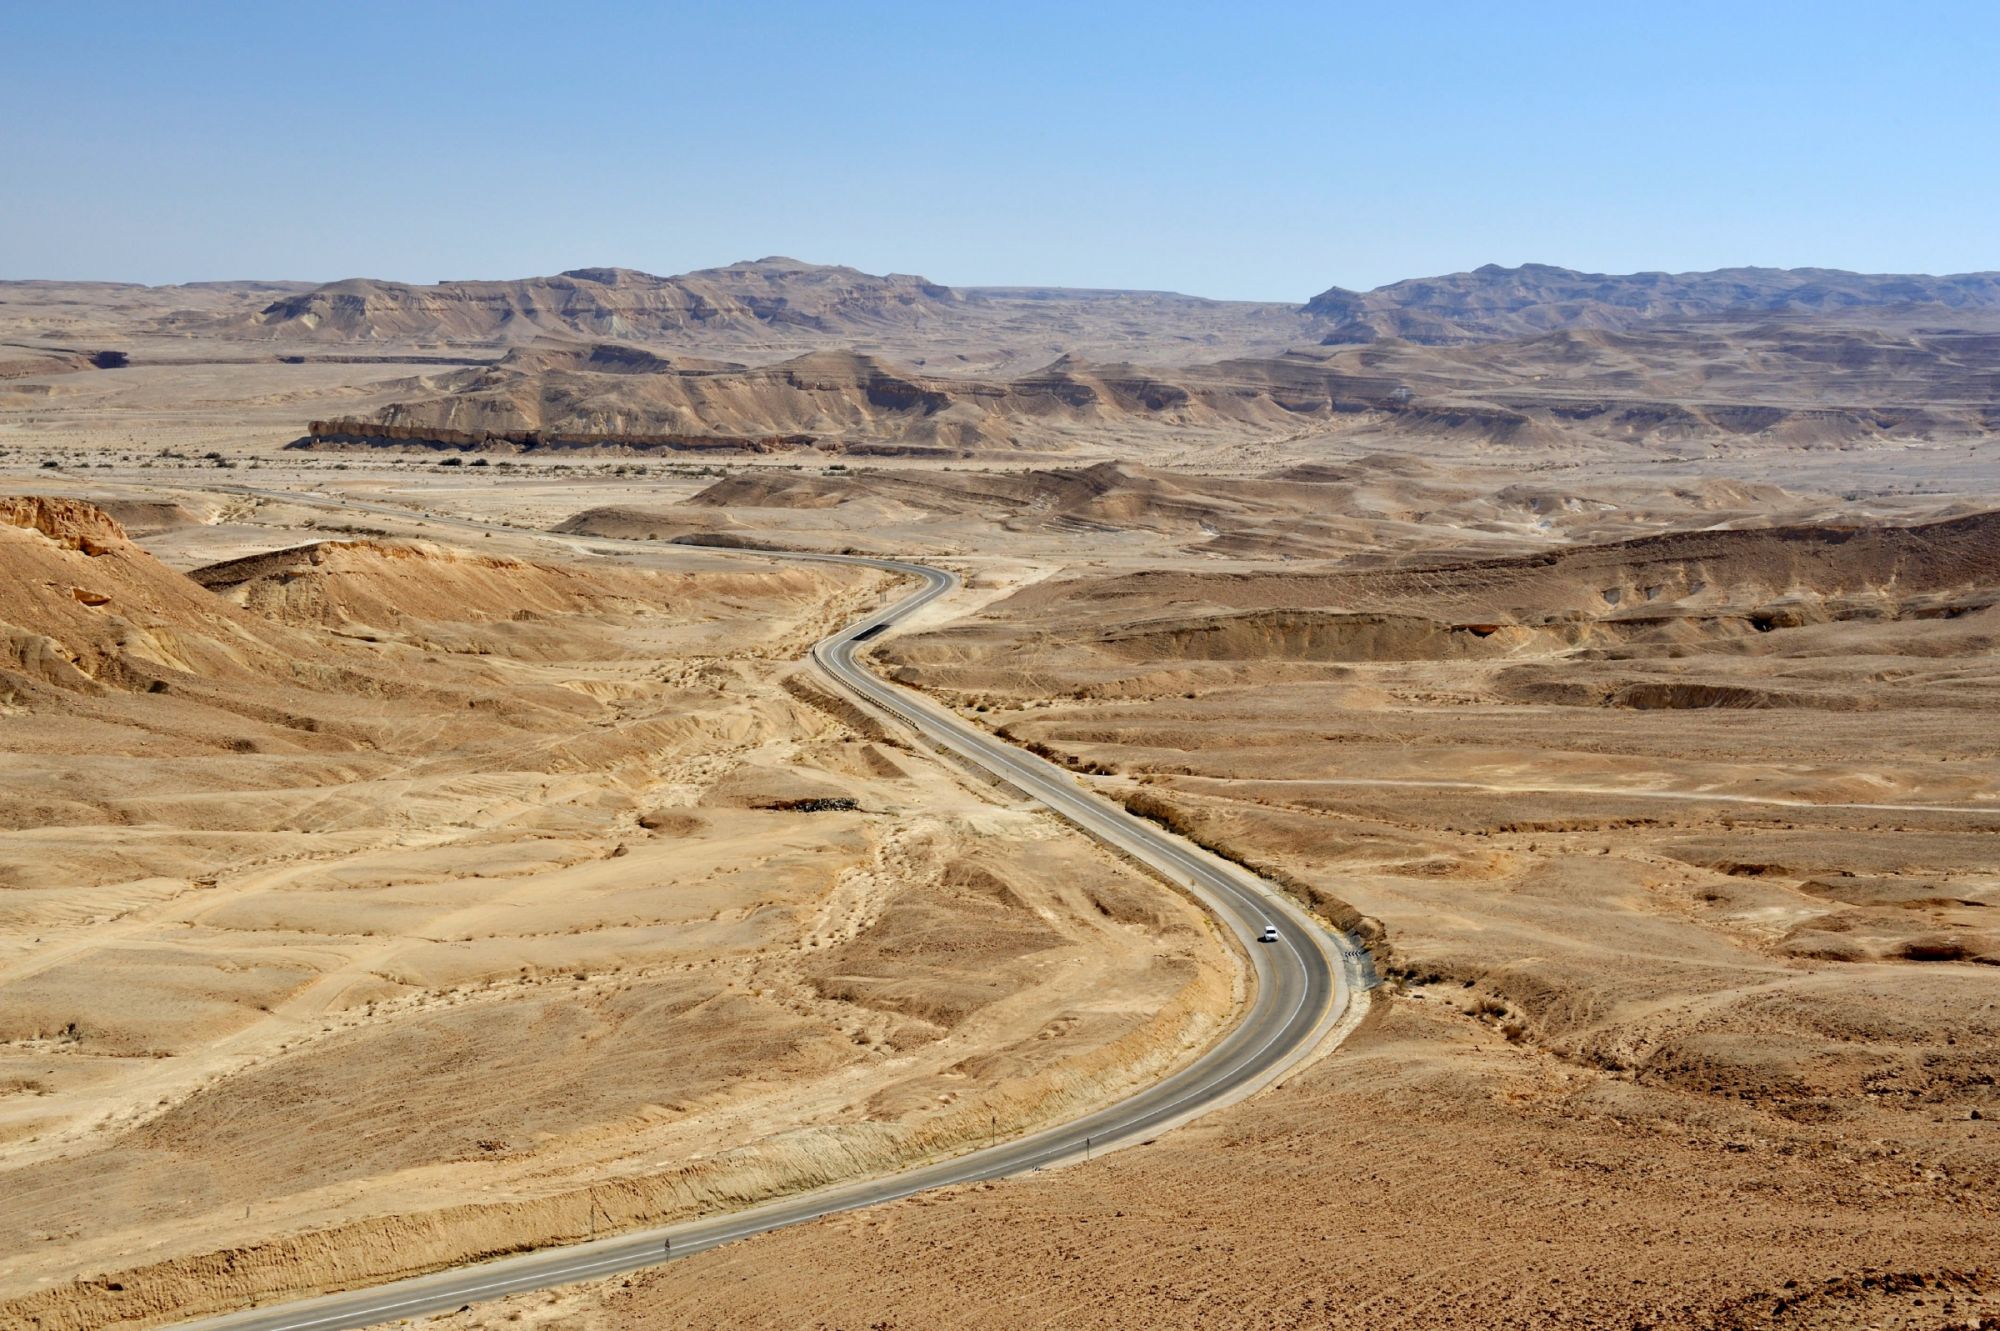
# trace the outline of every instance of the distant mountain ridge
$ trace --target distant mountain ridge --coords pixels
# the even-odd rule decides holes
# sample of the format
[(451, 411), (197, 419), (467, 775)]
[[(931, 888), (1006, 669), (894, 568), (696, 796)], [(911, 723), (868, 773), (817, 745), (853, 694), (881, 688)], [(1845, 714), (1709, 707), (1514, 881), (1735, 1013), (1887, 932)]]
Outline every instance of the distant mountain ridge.
[(545, 337), (744, 344), (775, 336), (808, 341), (863, 340), (933, 330), (960, 337), (1019, 335), (1023, 319), (1060, 329), (1072, 318), (1122, 317), (1152, 325), (1170, 339), (1183, 321), (1199, 319), (1203, 336), (1234, 327), (1266, 342), (1345, 344), (1391, 338), (1432, 345), (1476, 343), (1567, 329), (1618, 330), (1649, 322), (1739, 314), (1830, 313), (1923, 306), (2000, 312), (2000, 274), (1863, 274), (1827, 269), (1730, 268), (1708, 272), (1600, 274), (1534, 263), (1404, 280), (1363, 292), (1331, 287), (1299, 305), (1211, 300), (1168, 292), (1036, 287), (952, 287), (908, 274), (872, 275), (853, 268), (774, 257), (667, 277), (616, 267), (578, 268), (548, 277), (417, 285), (354, 278), (284, 295), (255, 313), (221, 319), (215, 331), (287, 341), (411, 340), (519, 343)]
[(1302, 307), (1303, 314), (1333, 326), (1321, 340), (1326, 344), (1365, 342), (1387, 337), (1432, 344), (1488, 341), (1566, 329), (1616, 330), (1655, 320), (1704, 318), (1728, 314), (1830, 312), (1933, 304), (1952, 309), (2000, 310), (2000, 271), (1951, 275), (1863, 274), (1827, 269), (1736, 268), (1688, 273), (1645, 272), (1612, 276), (1532, 263), (1509, 268), (1489, 264), (1473, 271), (1397, 282), (1362, 293), (1336, 287), (1319, 293)]
[(413, 338), (479, 341), (522, 341), (549, 334), (641, 339), (684, 334), (744, 334), (779, 325), (828, 334), (851, 334), (873, 328), (907, 326), (942, 316), (964, 299), (952, 289), (909, 274), (870, 275), (851, 268), (811, 264), (777, 257), (669, 277), (613, 267), (579, 268), (548, 277), (507, 280), (442, 282), (430, 287), (357, 278), (331, 283), (275, 301), (256, 313), (230, 320), (221, 332), (333, 341)]
[(1932, 330), (2000, 329), (2000, 273), (1864, 274), (1828, 269), (1729, 268), (1710, 272), (1603, 274), (1533, 263), (1403, 280), (1364, 292), (1332, 287), (1301, 303), (1219, 300), (1160, 291), (1022, 286), (951, 286), (923, 277), (773, 257), (669, 276), (610, 266), (579, 267), (549, 276), (418, 284), (358, 278), (314, 285), (273, 282), (205, 283), (166, 288), (104, 283), (0, 282), (0, 337), (73, 338), (56, 349), (150, 334), (325, 347), (368, 344), (374, 354), (476, 348), (502, 351), (546, 341), (620, 343), (670, 355), (769, 363), (823, 350), (849, 349), (888, 356), (934, 373), (1021, 375), (1064, 355), (1169, 368), (1248, 356), (1269, 357), (1302, 347), (1389, 343), (1465, 346), (1572, 332), (1578, 335), (1773, 319)]

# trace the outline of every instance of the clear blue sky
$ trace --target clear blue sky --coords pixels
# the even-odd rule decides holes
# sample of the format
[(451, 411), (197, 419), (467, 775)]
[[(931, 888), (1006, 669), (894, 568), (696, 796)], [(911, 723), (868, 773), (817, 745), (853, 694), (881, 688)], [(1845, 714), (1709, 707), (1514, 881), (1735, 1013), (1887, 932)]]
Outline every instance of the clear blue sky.
[(1224, 297), (1302, 299), (1318, 290), (1525, 260), (1612, 271), (1753, 264), (1942, 272), (2000, 267), (2000, 6), (1991, 3), (1465, 4), (694, 4), (0, 3), (0, 276), (140, 280), (514, 277), (602, 263), (669, 273), (774, 253), (953, 282), (1166, 288)]

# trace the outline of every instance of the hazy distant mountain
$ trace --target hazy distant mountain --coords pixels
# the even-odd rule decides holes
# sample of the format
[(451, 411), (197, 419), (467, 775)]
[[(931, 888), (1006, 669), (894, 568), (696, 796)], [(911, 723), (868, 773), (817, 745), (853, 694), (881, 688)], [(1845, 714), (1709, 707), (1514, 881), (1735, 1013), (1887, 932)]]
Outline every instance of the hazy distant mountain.
[(1136, 353), (1205, 347), (1213, 354), (1316, 342), (1339, 344), (1388, 337), (1429, 344), (1482, 342), (1564, 329), (1615, 330), (1653, 321), (1755, 313), (1847, 312), (1920, 306), (2000, 311), (2000, 272), (1949, 276), (1856, 274), (1837, 270), (1741, 268), (1699, 273), (1593, 274), (1536, 263), (1406, 280), (1361, 293), (1333, 287), (1301, 305), (1206, 300), (1172, 293), (1044, 288), (953, 288), (918, 277), (770, 258), (669, 277), (616, 268), (577, 269), (551, 277), (413, 285), (354, 278), (287, 295), (254, 314), (231, 316), (218, 331), (277, 340), (523, 342), (543, 335), (738, 347), (893, 342), (904, 355), (932, 335), (959, 352), (969, 343), (1095, 346), (1129, 344)]
[(1701, 273), (1594, 274), (1534, 263), (1407, 280), (1363, 292), (1332, 288), (1302, 304), (1214, 300), (1168, 292), (1034, 287), (951, 287), (915, 276), (767, 258), (672, 277), (618, 268), (582, 268), (546, 277), (417, 285), (360, 278), (313, 286), (274, 283), (220, 283), (158, 288), (93, 283), (0, 283), (0, 338), (39, 338), (62, 350), (95, 350), (156, 334), (250, 340), (307, 350), (366, 346), (372, 356), (444, 351), (482, 355), (546, 341), (647, 347), (685, 366), (702, 357), (765, 365), (827, 351), (851, 351), (887, 358), (918, 373), (1016, 380), (1062, 357), (1170, 369), (1234, 359), (1270, 358), (1301, 347), (1384, 343), (1455, 347), (1543, 336), (1698, 327), (1717, 321), (1769, 320), (1902, 330), (2000, 330), (2000, 274), (1870, 275), (1822, 269), (1737, 268)]
[(963, 298), (949, 288), (909, 274), (875, 276), (847, 267), (816, 265), (774, 257), (667, 278), (621, 268), (584, 268), (548, 277), (492, 281), (456, 281), (422, 286), (358, 278), (332, 283), (276, 301), (253, 315), (233, 320), (228, 331), (287, 340), (385, 340), (522, 341), (549, 334), (636, 339), (753, 334), (776, 327), (848, 335), (921, 324), (949, 313)]
[(1694, 273), (1593, 274), (1538, 263), (1511, 268), (1487, 265), (1470, 272), (1401, 281), (1363, 293), (1330, 287), (1303, 306), (1304, 314), (1333, 326), (1322, 339), (1329, 344), (1392, 337), (1424, 343), (1476, 342), (1563, 329), (1623, 329), (1646, 321), (1766, 312), (1829, 312), (1933, 304), (1955, 309), (2000, 310), (2000, 273), (1989, 272), (1937, 277), (1925, 275), (1872, 275), (1825, 269), (1736, 268)]

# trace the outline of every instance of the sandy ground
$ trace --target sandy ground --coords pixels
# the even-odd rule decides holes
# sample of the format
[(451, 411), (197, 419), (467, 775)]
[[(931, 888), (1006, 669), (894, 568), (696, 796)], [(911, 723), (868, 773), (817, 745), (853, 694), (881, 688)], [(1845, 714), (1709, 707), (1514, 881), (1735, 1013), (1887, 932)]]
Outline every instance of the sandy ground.
[[(1949, 1327), (2000, 1314), (1991, 1271), (1992, 1201), (1973, 1178), (1947, 1183), (1900, 1138), (1857, 1146), (1729, 1104), (1691, 1118), (1676, 1095), (1606, 1078), (1513, 1044), (1455, 1013), (1396, 1001), (1337, 1056), (1263, 1099), (1136, 1151), (988, 1190), (965, 1190), (768, 1236), (640, 1276), (518, 1299), (417, 1323), (452, 1328), (878, 1327), (1405, 1326), (1500, 1327)], [(1957, 1124), (1937, 1145), (1968, 1153), (1982, 1124)]]
[[(883, 665), (982, 723), (1062, 759), (1135, 807), (1372, 922), (1388, 977), (1361, 1037), (1280, 1090), (1108, 1161), (800, 1227), (654, 1272), (431, 1319), (448, 1327), (905, 1326), (1961, 1326), (2000, 1316), (1997, 947), (1994, 539), (1972, 516), (2000, 508), (2000, 456), (1990, 439), (1900, 438), (1821, 448), (1707, 435), (1625, 451), (1299, 430), (1232, 439), (1107, 431), (1062, 465), (441, 459), (285, 453), (303, 418), (379, 409), (419, 363), (146, 367), (0, 383), (0, 492), (88, 498), (127, 523), (139, 546), (101, 555), (5, 526), (15, 573), (0, 842), (0, 1145), (9, 1297), (51, 1327), (146, 1319), (704, 1208), (967, 1139), (1107, 1090), (1197, 1042), (1229, 1000), (1228, 964), (1192, 912), (1045, 822), (825, 706), (790, 664), (806, 640), (887, 589), (841, 575), (753, 570), (669, 545), (687, 535), (940, 556), (968, 576), (964, 598), (881, 651)], [(406, 518), (247, 498), (224, 486), (335, 492), (412, 509)], [(361, 543), (187, 580), (179, 573), (320, 539)], [(520, 525), (477, 538), (419, 509)]]
[[(887, 667), (1004, 734), (1056, 756), (1170, 825), (1379, 922), (1388, 984), (1361, 1039), (1280, 1091), (1139, 1152), (1014, 1185), (929, 1199), (768, 1237), (658, 1272), (432, 1320), (447, 1327), (899, 1326), (1963, 1326), (2000, 1316), (2000, 1160), (1993, 836), (2000, 832), (2000, 774), (1992, 744), (1996, 574), (1991, 531), (1976, 520), (1821, 545), (1759, 531), (1807, 489), (1721, 498), (1769, 506), (1740, 535), (1587, 546), (1553, 565), (1452, 524), (1441, 545), (1359, 572), (1352, 557), (1290, 568), (1164, 552), (1179, 533), (1125, 529), (1134, 549), (1006, 577), (973, 616), (885, 646)], [(1978, 491), (1909, 508), (1882, 490), (1839, 501), (1850, 524), (1981, 509)], [(750, 530), (808, 529), (829, 509), (736, 509)], [(1631, 480), (1608, 475), (1579, 489), (1636, 508)]]
[[(88, 492), (158, 530), (159, 548), (199, 583), (156, 561), (95, 509), (28, 504), (0, 531), (17, 593), (0, 840), (0, 1141), (9, 1314), (46, 1327), (158, 1319), (721, 1207), (962, 1147), (1104, 1099), (1192, 1053), (1237, 1001), (1234, 961), (1196, 910), (1031, 809), (848, 717), (795, 664), (808, 642), (890, 593), (881, 578), (658, 550), (621, 562), (580, 559), (570, 541), (505, 536), (453, 545), (298, 525), (304, 510), (126, 475)], [(389, 516), (395, 537), (436, 537), (438, 530)], [(16, 488), (84, 488), (39, 474)]]

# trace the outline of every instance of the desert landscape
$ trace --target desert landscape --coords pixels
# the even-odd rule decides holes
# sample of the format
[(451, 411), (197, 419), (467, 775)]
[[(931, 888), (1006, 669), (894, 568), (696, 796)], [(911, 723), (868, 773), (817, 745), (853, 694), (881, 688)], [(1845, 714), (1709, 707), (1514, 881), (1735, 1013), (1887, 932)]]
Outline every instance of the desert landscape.
[(0, 283), (0, 1159), (0, 1322), (42, 1329), (167, 1325), (691, 1219), (939, 1161), (1087, 1115), (1192, 1064), (1252, 1011), (1261, 972), (1201, 899), (845, 693), (808, 650), (910, 591), (879, 566), (770, 560), (760, 550), (916, 560), (959, 584), (859, 650), (862, 663), (985, 737), (1055, 763), (1101, 803), (1250, 872), (1369, 959), (1351, 1028), (1259, 1092), (1121, 1151), (795, 1225), (662, 1265), (412, 1318), (430, 1328), (901, 1327), (1985, 1327), (2000, 1311), (2000, 279), (1761, 269), (1611, 276), (1527, 264), (1261, 303), (1144, 292), (976, 287), (768, 258), (669, 278), (614, 267), (483, 282)]

